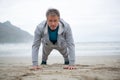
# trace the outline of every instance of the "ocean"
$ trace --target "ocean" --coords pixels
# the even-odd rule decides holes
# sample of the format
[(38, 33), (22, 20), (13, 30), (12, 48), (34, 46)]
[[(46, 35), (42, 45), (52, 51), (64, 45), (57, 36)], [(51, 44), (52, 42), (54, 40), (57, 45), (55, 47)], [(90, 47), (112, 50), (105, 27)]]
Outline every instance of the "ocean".
[[(120, 42), (79, 42), (75, 43), (75, 52), (76, 56), (98, 56), (113, 55), (120, 55)], [(12, 56), (16, 57), (14, 56), (20, 57), (18, 56), (22, 57), (21, 56), (25, 57), (27, 56), (31, 56), (32, 48), (32, 43), (19, 43), (15, 44), (0, 44), (0, 57), (7, 57), (7, 56), (11, 57), (9, 56), (14, 57)], [(51, 56), (61, 56), (61, 55), (57, 50), (53, 50), (50, 55)], [(39, 52), (39, 56), (42, 56), (42, 50), (40, 46)]]

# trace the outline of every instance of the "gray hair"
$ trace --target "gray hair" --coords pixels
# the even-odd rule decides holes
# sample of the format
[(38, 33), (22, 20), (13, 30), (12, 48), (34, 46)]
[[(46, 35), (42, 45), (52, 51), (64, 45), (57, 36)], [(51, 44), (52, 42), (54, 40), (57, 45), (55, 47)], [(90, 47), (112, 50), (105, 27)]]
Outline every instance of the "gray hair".
[(50, 15), (55, 16), (61, 17), (60, 16), (60, 14), (58, 10), (53, 8), (49, 9), (48, 9), (46, 13), (46, 17)]

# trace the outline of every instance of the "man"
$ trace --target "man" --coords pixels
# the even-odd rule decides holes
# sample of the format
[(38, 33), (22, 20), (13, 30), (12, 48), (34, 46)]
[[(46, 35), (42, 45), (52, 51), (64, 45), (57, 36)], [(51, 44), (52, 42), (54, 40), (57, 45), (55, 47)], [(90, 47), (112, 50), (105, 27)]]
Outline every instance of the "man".
[(46, 16), (47, 20), (40, 23), (37, 27), (35, 31), (34, 40), (32, 47), (32, 60), (33, 64), (32, 69), (36, 70), (41, 68), (38, 65), (38, 53), (41, 42), (42, 42), (43, 46), (42, 47), (42, 60), (41, 65), (45, 65), (47, 64), (47, 60), (48, 56), (53, 49), (56, 49), (57, 50), (63, 55), (64, 59), (64, 64), (68, 66), (63, 67), (66, 69), (75, 69), (74, 62), (75, 64), (75, 47), (73, 38), (71, 29), (68, 23), (67, 24), (64, 20), (60, 19), (60, 14), (58, 10), (56, 9), (48, 9), (47, 13), (46, 11)]

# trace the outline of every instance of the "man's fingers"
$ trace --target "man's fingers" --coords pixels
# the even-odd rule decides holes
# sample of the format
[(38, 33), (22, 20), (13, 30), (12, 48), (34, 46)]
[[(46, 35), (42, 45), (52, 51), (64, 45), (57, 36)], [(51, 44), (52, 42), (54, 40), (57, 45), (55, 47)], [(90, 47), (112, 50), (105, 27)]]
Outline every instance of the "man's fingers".
[(74, 69), (78, 69), (74, 66), (66, 66), (62, 68), (64, 69), (73, 70)]
[(72, 67), (68, 67), (69, 70), (72, 70), (74, 68)]
[(37, 69), (43, 69), (41, 67), (37, 67)]
[(33, 68), (29, 70), (35, 71), (39, 70), (41, 70), (37, 68)]
[(67, 68), (70, 70), (71, 70), (74, 68), (72, 67)]
[(71, 67), (67, 68), (70, 70), (77, 69), (75, 67)]
[(34, 71), (42, 69), (41, 67), (36, 66), (31, 68), (30, 69), (30, 70), (34, 70)]
[(37, 70), (34, 68), (30, 68), (30, 70)]

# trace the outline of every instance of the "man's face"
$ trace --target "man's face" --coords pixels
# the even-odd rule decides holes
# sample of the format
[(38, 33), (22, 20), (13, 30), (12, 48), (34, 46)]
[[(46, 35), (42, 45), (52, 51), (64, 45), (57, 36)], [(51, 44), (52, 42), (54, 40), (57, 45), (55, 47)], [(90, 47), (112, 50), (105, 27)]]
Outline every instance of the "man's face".
[(48, 17), (47, 15), (47, 23), (49, 26), (51, 30), (55, 30), (57, 27), (59, 23), (59, 18), (56, 14), (56, 16), (49, 15)]

